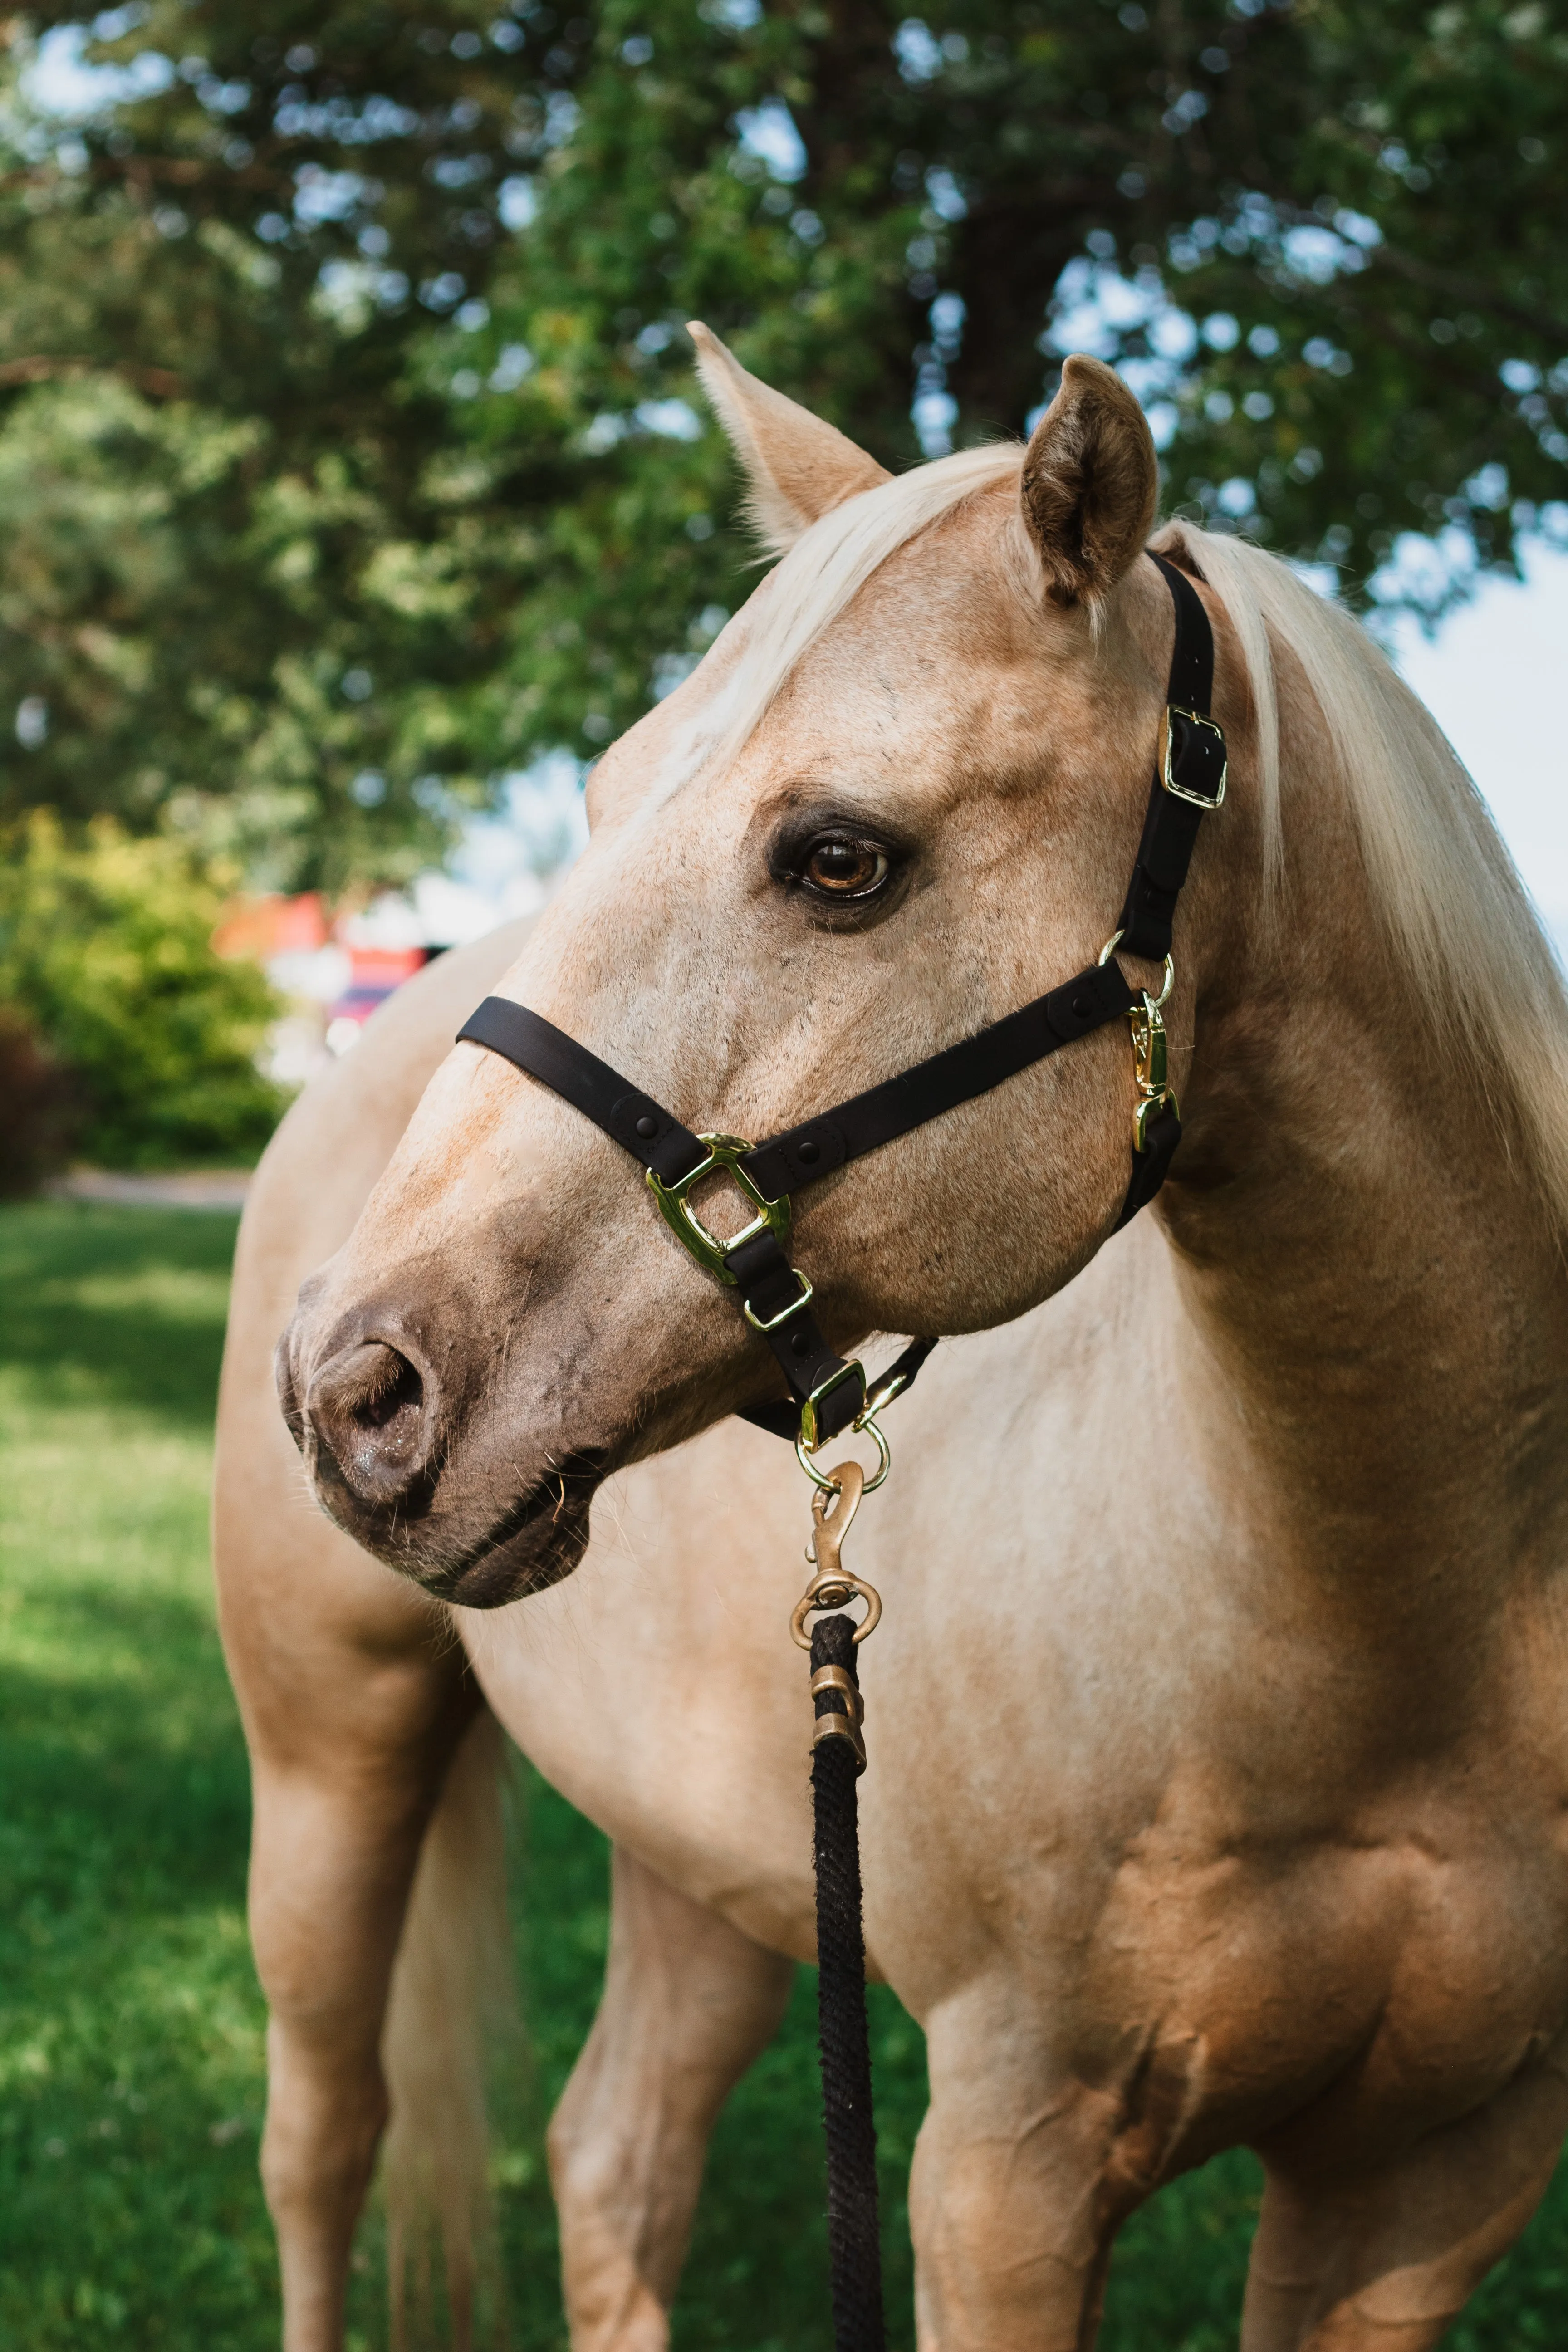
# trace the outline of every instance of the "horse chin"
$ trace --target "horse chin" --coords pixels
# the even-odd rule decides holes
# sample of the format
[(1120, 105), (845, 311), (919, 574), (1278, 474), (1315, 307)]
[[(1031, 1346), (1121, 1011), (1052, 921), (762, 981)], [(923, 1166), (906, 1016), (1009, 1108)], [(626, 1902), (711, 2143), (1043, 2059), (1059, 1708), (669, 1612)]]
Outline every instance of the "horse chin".
[(474, 1534), (453, 1526), (437, 1507), (426, 1517), (403, 1520), (363, 1508), (341, 1479), (316, 1479), (318, 1499), (341, 1527), (368, 1551), (436, 1599), (465, 1609), (493, 1610), (547, 1589), (574, 1573), (588, 1545), (591, 1501), (609, 1465), (604, 1454), (574, 1456), (570, 1467), (549, 1474)]
[(435, 1596), (453, 1605), (472, 1610), (495, 1610), (545, 1590), (574, 1573), (584, 1555), (589, 1536), (589, 1501), (561, 1506), (558, 1486), (554, 1481), (542, 1502), (546, 1515), (541, 1523), (531, 1525), (452, 1569), (418, 1575), (417, 1580)]
[(551, 1473), (510, 1506), (454, 1559), (438, 1552), (426, 1564), (405, 1554), (395, 1562), (437, 1599), (466, 1609), (487, 1610), (501, 1607), (561, 1582), (578, 1567), (588, 1543), (591, 1502), (606, 1467), (604, 1458), (577, 1456), (569, 1468)]

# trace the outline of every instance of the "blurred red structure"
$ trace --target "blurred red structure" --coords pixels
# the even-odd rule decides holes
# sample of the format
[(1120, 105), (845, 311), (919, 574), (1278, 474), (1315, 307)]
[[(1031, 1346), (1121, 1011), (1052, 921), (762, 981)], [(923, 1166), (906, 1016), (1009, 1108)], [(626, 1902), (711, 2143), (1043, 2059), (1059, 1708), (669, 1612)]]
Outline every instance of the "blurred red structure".
[(250, 958), (260, 963), (295, 1010), (279, 1024), (272, 1055), (273, 1074), (296, 1084), (311, 1075), (328, 1054), (340, 1055), (352, 1047), (371, 1013), (439, 950), (407, 940), (407, 930), (416, 921), (412, 908), (389, 893), (371, 909), (342, 908), (333, 913), (321, 892), (274, 894), (234, 901), (214, 932), (214, 948), (220, 955)]
[(347, 950), (349, 963), (349, 985), (328, 1005), (327, 1044), (335, 1052), (342, 1052), (353, 1040), (345, 1028), (358, 1029), (394, 991), (428, 961), (432, 951), (426, 947), (387, 948), (350, 945)]
[(320, 893), (310, 892), (288, 897), (278, 894), (235, 901), (226, 909), (212, 937), (215, 951), (223, 957), (248, 957), (265, 965), (282, 954), (312, 954), (327, 945), (331, 935), (325, 902)]

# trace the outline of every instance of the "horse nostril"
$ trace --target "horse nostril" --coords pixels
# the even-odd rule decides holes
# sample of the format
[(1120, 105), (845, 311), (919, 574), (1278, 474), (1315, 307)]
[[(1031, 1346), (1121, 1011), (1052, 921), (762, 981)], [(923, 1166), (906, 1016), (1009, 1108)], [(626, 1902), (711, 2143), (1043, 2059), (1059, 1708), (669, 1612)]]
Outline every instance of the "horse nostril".
[(403, 1352), (384, 1342), (371, 1341), (347, 1348), (322, 1367), (311, 1383), (306, 1410), (320, 1440), (334, 1459), (345, 1481), (366, 1500), (389, 1503), (405, 1495), (423, 1473), (430, 1454), (433, 1416), (427, 1409), (426, 1381)]
[(352, 1417), (365, 1430), (387, 1429), (401, 1414), (417, 1414), (423, 1402), (424, 1385), (416, 1368), (397, 1351), (382, 1345), (363, 1352), (385, 1360), (366, 1368), (364, 1389), (350, 1407)]

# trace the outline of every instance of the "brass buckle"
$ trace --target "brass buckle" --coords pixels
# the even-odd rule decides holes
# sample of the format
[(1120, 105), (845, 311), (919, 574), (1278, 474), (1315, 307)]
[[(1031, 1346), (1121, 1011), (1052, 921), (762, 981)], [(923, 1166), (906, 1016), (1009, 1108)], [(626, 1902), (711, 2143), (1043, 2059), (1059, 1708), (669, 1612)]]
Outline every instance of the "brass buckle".
[(768, 1334), (779, 1328), (811, 1302), (814, 1296), (814, 1288), (810, 1281), (799, 1268), (791, 1267), (791, 1274), (801, 1286), (801, 1294), (775, 1315), (764, 1320), (754, 1315), (748, 1302), (742, 1299), (742, 1306), (744, 1318), (753, 1329), (762, 1334)]
[[(806, 1399), (801, 1409), (800, 1443), (808, 1452), (815, 1452), (822, 1441), (819, 1434), (818, 1406), (850, 1378), (859, 1377), (864, 1392), (865, 1378), (863, 1368), (858, 1360), (851, 1360), (827, 1377)], [(865, 1417), (865, 1407), (854, 1426), (859, 1427)]]
[[(1213, 719), (1182, 706), (1168, 705), (1162, 718), (1158, 761), (1161, 781), (1164, 789), (1176, 798), (1207, 812), (1217, 810), (1225, 801), (1228, 772), (1223, 729)], [(1222, 756), (1219, 781), (1213, 796), (1196, 793), (1174, 781), (1172, 766), (1173, 746), (1172, 719), (1176, 715), (1217, 738)]]
[[(769, 1202), (739, 1162), (754, 1148), (745, 1139), (722, 1134), (700, 1133), (698, 1139), (708, 1147), (707, 1157), (688, 1173), (667, 1184), (649, 1168), (645, 1177), (664, 1219), (698, 1265), (721, 1283), (733, 1286), (736, 1278), (723, 1263), (728, 1253), (767, 1230), (783, 1244), (791, 1228), (791, 1203), (787, 1194)], [(717, 1171), (726, 1172), (758, 1214), (738, 1233), (727, 1239), (714, 1234), (698, 1216), (687, 1199), (692, 1189)], [(785, 1313), (793, 1313), (805, 1301), (802, 1298)], [(757, 1324), (759, 1330), (773, 1327)]]

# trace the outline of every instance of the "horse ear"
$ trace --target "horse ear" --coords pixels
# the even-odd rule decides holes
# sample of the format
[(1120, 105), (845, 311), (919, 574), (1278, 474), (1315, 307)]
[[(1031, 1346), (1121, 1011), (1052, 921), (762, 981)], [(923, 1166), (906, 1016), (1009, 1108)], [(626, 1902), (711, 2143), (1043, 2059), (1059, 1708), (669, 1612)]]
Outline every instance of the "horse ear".
[(771, 553), (782, 554), (822, 515), (852, 497), (891, 478), (879, 464), (837, 430), (746, 372), (721, 341), (699, 321), (688, 327), (697, 351), (697, 367), (704, 389), (749, 480), (749, 519)]
[(1132, 392), (1110, 366), (1088, 356), (1071, 356), (1065, 362), (1059, 390), (1028, 441), (1021, 476), (1024, 521), (1042, 560), (1049, 594), (1061, 604), (1101, 603), (1144, 546), (1155, 520), (1158, 499), (1158, 462), (1146, 419)]

